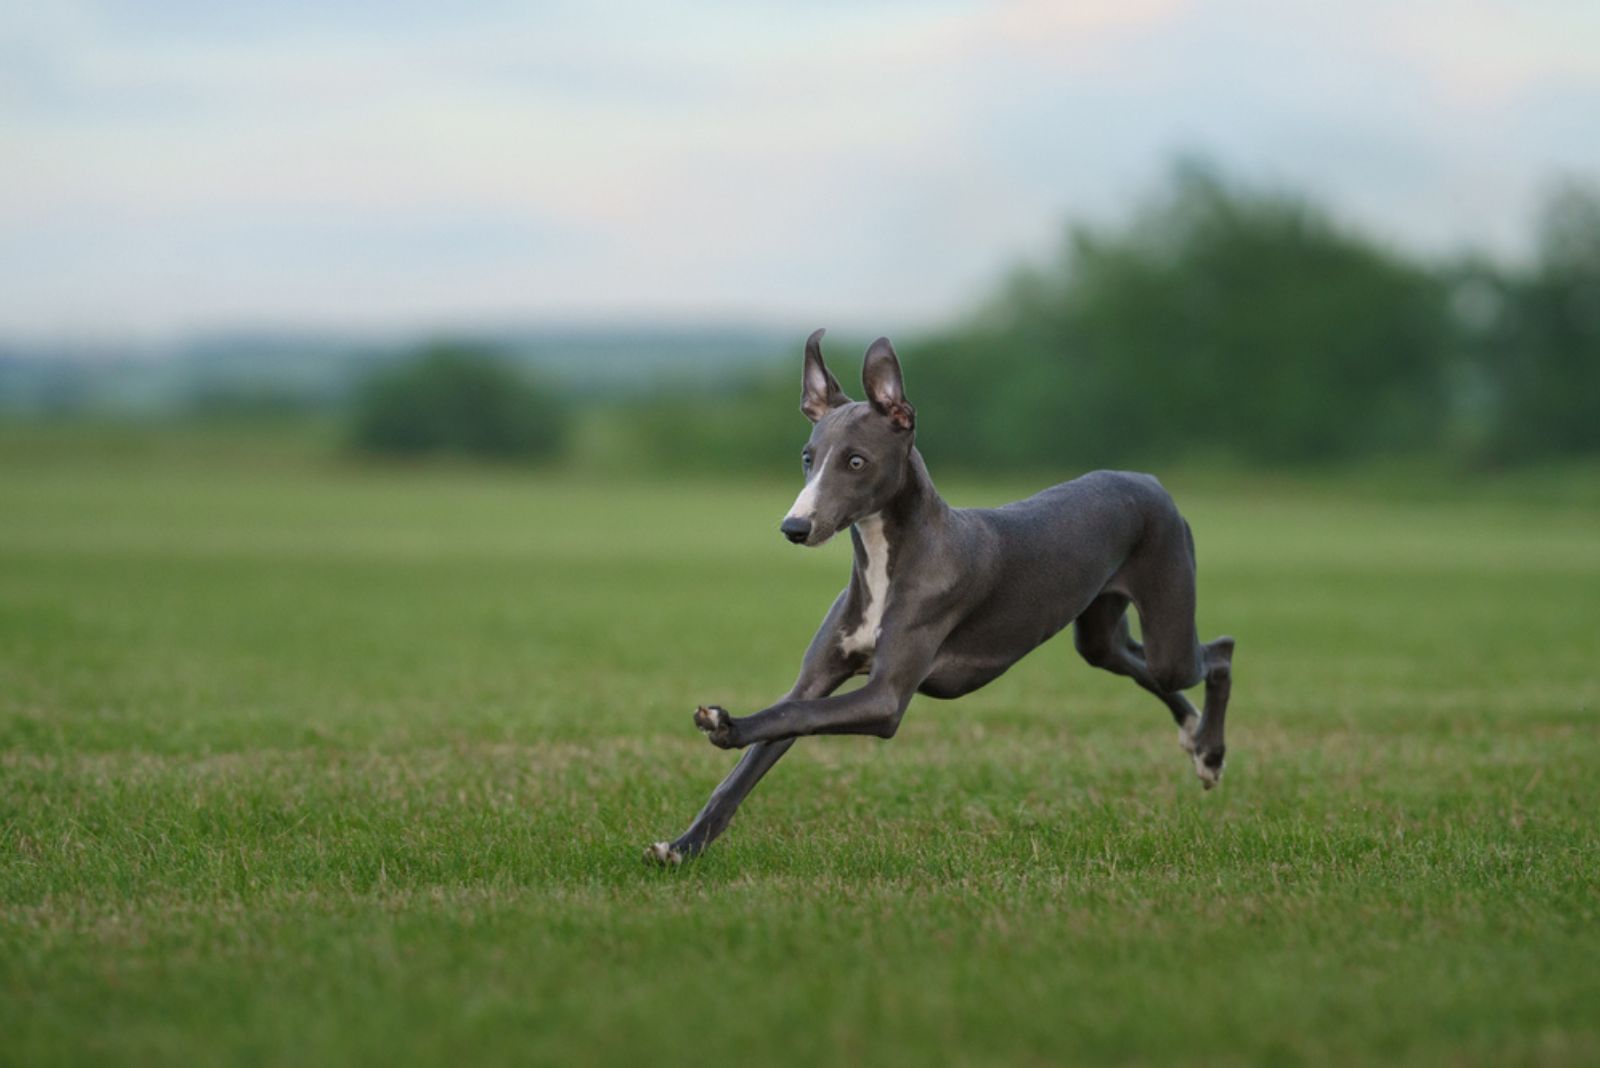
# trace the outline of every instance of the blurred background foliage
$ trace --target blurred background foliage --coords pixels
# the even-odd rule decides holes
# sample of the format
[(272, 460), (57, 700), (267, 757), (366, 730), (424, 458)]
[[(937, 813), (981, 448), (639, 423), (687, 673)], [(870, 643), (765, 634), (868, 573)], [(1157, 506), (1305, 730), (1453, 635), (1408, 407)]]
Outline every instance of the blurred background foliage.
[(927, 363), (953, 386), (925, 399), (923, 410), (940, 424), (966, 422), (969, 432), (957, 451), (988, 463), (1149, 463), (1189, 453), (1268, 463), (1317, 462), (1433, 446), (1451, 416), (1445, 378), (1454, 343), (1444, 287), (1424, 267), (1340, 227), (1297, 197), (1235, 189), (1201, 167), (1180, 168), (1167, 191), (1120, 230), (1071, 229), (1056, 262), (1019, 270), (973, 324), (934, 340)]
[(563, 399), (493, 352), (470, 344), (434, 343), (415, 356), (373, 373), (357, 388), (352, 405), (353, 443), (366, 451), (399, 455), (450, 454), (494, 458), (549, 459), (559, 452), (567, 439), (567, 412)]
[[(1296, 192), (1242, 184), (1199, 160), (1176, 164), (1160, 188), (1117, 225), (1069, 225), (1053, 257), (1016, 267), (967, 317), (919, 336), (897, 337), (925, 451), (939, 468), (1069, 472), (1097, 466), (1221, 465), (1268, 468), (1349, 465), (1397, 457), (1427, 457), (1465, 466), (1521, 464), (1600, 453), (1600, 188), (1571, 182), (1550, 193), (1527, 262), (1501, 262), (1482, 256), (1423, 258), (1354, 228)], [(404, 457), (443, 453), (513, 461), (566, 461), (591, 467), (770, 472), (792, 468), (806, 426), (796, 411), (802, 329), (628, 329), (463, 336), (424, 344), (363, 338), (213, 338), (174, 359), (13, 350), (0, 353), (0, 411), (17, 418), (240, 420), (337, 423), (345, 446)], [(829, 336), (825, 351), (851, 393), (865, 338)]]

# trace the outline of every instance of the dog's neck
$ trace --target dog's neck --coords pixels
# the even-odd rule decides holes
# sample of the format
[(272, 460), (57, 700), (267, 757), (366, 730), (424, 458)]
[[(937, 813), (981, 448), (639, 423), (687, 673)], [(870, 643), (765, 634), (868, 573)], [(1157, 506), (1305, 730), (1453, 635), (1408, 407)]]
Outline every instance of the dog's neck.
[[(892, 571), (893, 561), (909, 538), (935, 537), (950, 509), (935, 487), (919, 451), (913, 447), (907, 459), (905, 475), (901, 487), (880, 511), (859, 521), (852, 533), (855, 571), (864, 577), (871, 573), (875, 563)], [(875, 559), (879, 552), (888, 552), (889, 559), (886, 564)], [(863, 537), (863, 527), (869, 536)]]

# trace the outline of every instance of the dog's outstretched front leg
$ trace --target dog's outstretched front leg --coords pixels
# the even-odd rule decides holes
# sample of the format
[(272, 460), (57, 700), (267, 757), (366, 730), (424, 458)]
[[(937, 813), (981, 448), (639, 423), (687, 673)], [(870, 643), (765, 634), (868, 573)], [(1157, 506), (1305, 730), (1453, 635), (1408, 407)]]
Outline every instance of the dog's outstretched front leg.
[(741, 748), (758, 743), (816, 734), (860, 734), (892, 738), (917, 687), (927, 676), (943, 633), (930, 627), (897, 635), (886, 626), (878, 644), (872, 673), (866, 685), (848, 693), (813, 699), (789, 698), (747, 717), (731, 717), (721, 707), (701, 708), (695, 714), (695, 724), (720, 748)]
[(713, 744), (721, 748), (742, 748), (756, 744), (816, 734), (864, 734), (892, 738), (912, 692), (898, 692), (885, 682), (869, 682), (867, 686), (849, 693), (818, 699), (786, 699), (768, 708), (745, 717), (734, 718), (718, 707), (698, 709), (695, 715), (695, 723)]
[[(870, 686), (838, 697), (788, 698), (769, 709), (737, 721), (718, 708), (713, 719), (704, 706), (696, 712), (695, 724), (709, 723), (725, 733), (721, 743), (714, 734), (711, 741), (723, 748), (748, 746), (738, 765), (716, 790), (690, 828), (674, 842), (657, 842), (646, 850), (645, 860), (671, 867), (700, 852), (727, 827), (742, 800), (802, 734), (848, 733), (892, 736), (910, 695), (901, 699)], [(765, 736), (741, 742), (735, 730)]]
[[(743, 800), (792, 745), (793, 739), (750, 745), (733, 770), (713, 792), (709, 800), (686, 831), (672, 842), (656, 842), (645, 850), (645, 860), (669, 867), (701, 852), (726, 829)], [(838, 637), (838, 623), (846, 597), (841, 594), (808, 648), (798, 677), (788, 696), (792, 699), (819, 698), (830, 694), (854, 673), (854, 663), (841, 652)]]

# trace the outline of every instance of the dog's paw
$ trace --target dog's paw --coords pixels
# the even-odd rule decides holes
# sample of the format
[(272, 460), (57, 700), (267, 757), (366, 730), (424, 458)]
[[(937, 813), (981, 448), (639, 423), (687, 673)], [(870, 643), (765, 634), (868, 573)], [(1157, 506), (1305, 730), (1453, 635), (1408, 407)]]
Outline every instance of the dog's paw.
[(720, 748), (729, 749), (736, 747), (734, 724), (728, 713), (721, 706), (699, 706), (694, 715), (695, 726), (704, 733), (711, 742)]
[(1224, 771), (1225, 747), (1205, 749), (1197, 748), (1192, 751), (1192, 758), (1196, 772), (1205, 790), (1210, 790), (1219, 784)]
[(644, 849), (643, 860), (646, 864), (661, 867), (675, 867), (682, 864), (685, 855), (667, 842), (657, 842)]

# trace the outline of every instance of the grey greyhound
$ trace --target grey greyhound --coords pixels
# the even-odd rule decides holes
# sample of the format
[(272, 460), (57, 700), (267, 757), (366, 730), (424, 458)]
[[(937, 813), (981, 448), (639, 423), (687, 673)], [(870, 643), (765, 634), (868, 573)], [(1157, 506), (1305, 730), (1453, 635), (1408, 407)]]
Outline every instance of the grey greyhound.
[[(1150, 475), (1100, 470), (995, 509), (953, 509), (937, 493), (915, 443), (915, 412), (905, 395), (900, 364), (888, 339), (877, 339), (866, 352), (862, 380), (867, 402), (852, 402), (823, 363), (820, 329), (806, 343), (801, 410), (815, 426), (802, 453), (806, 482), (780, 529), (792, 543), (815, 547), (849, 527), (855, 555), (851, 575), (808, 648), (790, 694), (762, 711), (736, 718), (717, 705), (697, 708), (693, 722), (716, 747), (746, 751), (687, 830), (675, 840), (647, 847), (645, 860), (671, 866), (700, 853), (727, 827), (740, 803), (799, 737), (826, 733), (893, 737), (914, 693), (948, 700), (982, 688), (1071, 622), (1077, 650), (1090, 664), (1132, 679), (1167, 705), (1205, 789), (1221, 780), (1234, 639), (1225, 636), (1202, 645), (1195, 634), (1196, 566), (1191, 531), (1167, 491)], [(1139, 612), (1144, 642), (1132, 638), (1125, 613), (1130, 601)], [(1181, 692), (1204, 681), (1203, 716)], [(835, 695), (835, 689), (857, 674), (869, 677), (858, 689)]]

